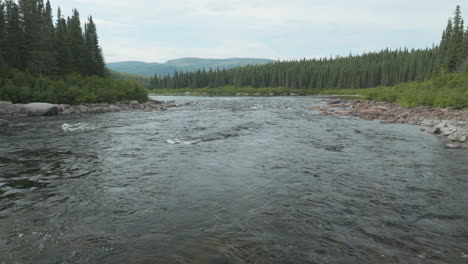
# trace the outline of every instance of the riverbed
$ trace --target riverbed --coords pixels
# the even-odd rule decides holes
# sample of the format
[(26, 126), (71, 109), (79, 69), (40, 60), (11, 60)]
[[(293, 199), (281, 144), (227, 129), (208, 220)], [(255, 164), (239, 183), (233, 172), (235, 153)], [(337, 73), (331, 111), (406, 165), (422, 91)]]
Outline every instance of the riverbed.
[(0, 129), (0, 263), (315, 263), (468, 263), (468, 150), (443, 148), (443, 139), (421, 131), (419, 126), (396, 124), (383, 125), (376, 121), (368, 121), (342, 116), (320, 115), (318, 110), (311, 109), (312, 105), (326, 105), (324, 98), (312, 97), (156, 97), (157, 100), (176, 100), (176, 104), (191, 101), (191, 105), (160, 112), (128, 111), (95, 115), (88, 114), (11, 120), (10, 127)]

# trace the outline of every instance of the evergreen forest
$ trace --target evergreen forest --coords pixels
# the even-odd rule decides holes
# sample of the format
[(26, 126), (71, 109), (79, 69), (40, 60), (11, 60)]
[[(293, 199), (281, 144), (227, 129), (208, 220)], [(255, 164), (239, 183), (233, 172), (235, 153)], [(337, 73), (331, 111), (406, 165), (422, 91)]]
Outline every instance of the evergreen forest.
[(96, 26), (91, 15), (87, 19), (83, 29), (79, 11), (74, 9), (71, 16), (64, 17), (59, 7), (54, 20), (50, 1), (38, 0), (0, 0), (0, 100), (5, 100), (17, 103), (25, 103), (35, 101), (43, 101), (54, 103), (112, 102), (124, 99), (148, 100), (143, 86), (136, 82), (115, 80), (111, 79), (104, 60), (103, 52), (100, 46)]
[(371, 52), (360, 55), (350, 55), (346, 57), (340, 57), (293, 61), (280, 61), (271, 64), (230, 69), (202, 70), (194, 72), (176, 72), (173, 76), (155, 77), (151, 80), (151, 88), (163, 90), (174, 89), (190, 91), (190, 89), (205, 89), (225, 87), (248, 87), (254, 89), (271, 87), (276, 88), (280, 87), (284, 90), (303, 90), (312, 93), (327, 89), (350, 89), (371, 88), (381, 86), (392, 86), (407, 82), (420, 82), (431, 79), (441, 74), (460, 73), (468, 71), (468, 28), (465, 29), (460, 7), (457, 6), (453, 18), (449, 19), (439, 44), (423, 49), (404, 49), (392, 50), (386, 49), (379, 52)]

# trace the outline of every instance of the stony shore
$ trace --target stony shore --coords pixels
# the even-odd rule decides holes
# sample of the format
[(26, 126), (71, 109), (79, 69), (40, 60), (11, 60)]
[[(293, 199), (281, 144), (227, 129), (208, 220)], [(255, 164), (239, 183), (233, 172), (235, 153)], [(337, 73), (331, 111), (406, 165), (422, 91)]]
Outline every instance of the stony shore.
[(312, 108), (320, 110), (320, 115), (340, 115), (354, 117), (358, 117), (365, 120), (380, 120), (380, 123), (385, 124), (399, 123), (404, 124), (419, 125), (423, 126), (422, 130), (436, 135), (443, 136), (447, 138), (445, 145), (448, 148), (468, 148), (468, 109), (460, 110), (449, 108), (432, 108), (426, 107), (404, 108), (400, 107), (396, 104), (392, 103), (380, 102), (365, 100), (341, 99), (327, 100), (327, 107), (313, 106)]
[[(65, 104), (55, 105), (57, 104), (41, 103), (19, 104), (13, 104), (10, 102), (0, 101), (0, 127), (5, 127), (9, 125), (8, 119), (32, 116), (49, 116), (60, 115), (83, 114), (96, 114), (125, 111), (144, 111), (149, 112), (166, 110), (170, 108), (182, 106), (173, 102), (151, 101), (146, 103), (142, 103), (135, 101), (124, 102), (113, 104), (102, 103), (94, 104), (69, 105)], [(183, 105), (186, 105), (192, 104), (190, 102)]]

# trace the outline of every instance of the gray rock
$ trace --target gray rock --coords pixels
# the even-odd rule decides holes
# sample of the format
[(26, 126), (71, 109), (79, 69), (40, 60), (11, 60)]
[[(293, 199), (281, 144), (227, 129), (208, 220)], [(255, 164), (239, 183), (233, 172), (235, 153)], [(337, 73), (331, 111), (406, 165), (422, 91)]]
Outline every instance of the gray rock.
[(462, 142), (466, 142), (468, 137), (468, 133), (464, 133), (463, 131), (458, 131), (451, 134), (447, 137), (452, 141)]
[(0, 127), (8, 127), (9, 126), (9, 122), (5, 120), (1, 119), (0, 120)]
[(395, 119), (388, 119), (384, 120), (381, 120), (380, 123), (383, 124), (393, 124), (397, 122), (397, 120)]
[(89, 112), (91, 113), (95, 113), (99, 114), (108, 112), (108, 109), (104, 107), (100, 106), (97, 107), (89, 108)]
[(90, 112), (90, 109), (88, 107), (84, 106), (77, 106), (76, 109), (81, 113), (86, 113)]
[(115, 105), (111, 105), (109, 108), (109, 111), (112, 112), (121, 112), (121, 108)]
[(49, 116), (56, 115), (59, 113), (59, 109), (57, 105), (46, 103), (31, 103), (22, 106), (20, 112), (29, 116)]
[(468, 144), (460, 142), (446, 142), (445, 145), (446, 148), (453, 149), (466, 149), (468, 148)]
[(72, 108), (68, 108), (68, 109), (63, 110), (62, 114), (65, 115), (73, 114), (77, 114), (81, 112), (80, 111), (76, 109)]
[(428, 130), (428, 132), (434, 134), (438, 135), (441, 134), (441, 131), (439, 127), (430, 127)]
[(7, 116), (14, 115), (19, 113), (19, 109), (18, 105), (15, 105), (10, 102), (2, 101), (0, 101), (0, 116)]
[(154, 110), (152, 106), (148, 105), (146, 107), (145, 105), (144, 111), (147, 112), (152, 112)]

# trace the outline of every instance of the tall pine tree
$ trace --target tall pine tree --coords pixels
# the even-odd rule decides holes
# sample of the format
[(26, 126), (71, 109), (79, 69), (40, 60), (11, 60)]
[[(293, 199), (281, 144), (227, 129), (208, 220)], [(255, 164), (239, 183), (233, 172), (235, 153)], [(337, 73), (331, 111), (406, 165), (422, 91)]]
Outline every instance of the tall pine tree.
[(104, 59), (101, 48), (99, 44), (98, 36), (97, 34), (96, 27), (91, 16), (90, 16), (86, 25), (85, 26), (85, 32), (86, 58), (86, 66), (88, 75), (92, 75), (94, 74), (103, 77), (106, 75), (106, 68)]
[(55, 41), (56, 57), (57, 73), (62, 76), (70, 73), (73, 71), (72, 62), (72, 57), (70, 49), (70, 42), (66, 20), (62, 16), (60, 7), (58, 9), (57, 20), (55, 30)]
[(6, 64), (4, 56), (5, 56), (6, 31), (5, 26), (6, 28), (5, 20), (4, 11), (5, 13), (5, 8), (4, 4), (2, 0), (0, 0), (0, 68), (2, 68)]
[(448, 49), (446, 65), (449, 72), (454, 72), (460, 69), (461, 65), (460, 64), (463, 59), (464, 55), (464, 45), (463, 41), (464, 29), (464, 24), (463, 20), (461, 16), (461, 11), (460, 6), (457, 5), (454, 16), (453, 23), (453, 30), (449, 40), (449, 47)]
[(86, 63), (86, 50), (80, 18), (78, 10), (74, 9), (72, 17), (68, 18), (67, 25), (68, 35), (70, 42), (70, 48), (73, 71), (85, 75), (87, 74)]
[(7, 0), (6, 3), (6, 33), (5, 37), (6, 41), (5, 46), (6, 55), (5, 56), (6, 61), (9, 66), (14, 68), (23, 69), (24, 63), (24, 59), (22, 55), (23, 38), (23, 34), (20, 23), (20, 18), (19, 9), (16, 3), (10, 0)]

